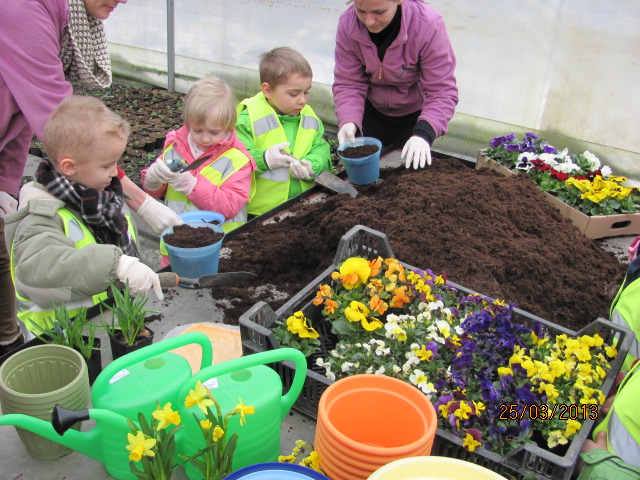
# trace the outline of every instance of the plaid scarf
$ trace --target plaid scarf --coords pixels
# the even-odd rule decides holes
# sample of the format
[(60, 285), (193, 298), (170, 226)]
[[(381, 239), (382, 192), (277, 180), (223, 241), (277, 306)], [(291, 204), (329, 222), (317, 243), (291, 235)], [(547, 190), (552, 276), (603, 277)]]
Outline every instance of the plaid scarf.
[(68, 0), (69, 8), (68, 25), (64, 28), (59, 57), (62, 63), (66, 79), (70, 82), (78, 82), (89, 88), (98, 87), (104, 88), (110, 86), (112, 79), (111, 64), (102, 20), (96, 18), (87, 12), (83, 0)]
[(139, 257), (137, 247), (128, 234), (128, 223), (123, 211), (124, 205), (122, 187), (118, 177), (114, 177), (109, 187), (104, 190), (97, 190), (69, 180), (64, 176), (55, 171), (50, 160), (46, 158), (39, 164), (36, 180), (45, 187), (47, 192), (71, 207), (80, 212), (82, 219), (93, 234), (98, 244), (111, 244), (120, 247), (126, 255)]

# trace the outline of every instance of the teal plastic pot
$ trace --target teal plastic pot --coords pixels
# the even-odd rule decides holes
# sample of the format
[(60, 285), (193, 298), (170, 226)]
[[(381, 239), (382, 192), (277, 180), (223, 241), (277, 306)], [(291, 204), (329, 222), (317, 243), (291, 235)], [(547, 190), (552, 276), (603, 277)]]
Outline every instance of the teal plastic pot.
[[(337, 151), (346, 171), (350, 182), (357, 185), (364, 185), (372, 183), (379, 178), (380, 170), (380, 157), (382, 145), (378, 139), (370, 137), (359, 137), (353, 142), (348, 142), (340, 145)], [(370, 156), (356, 159), (344, 157), (342, 154), (345, 149), (351, 147), (357, 147), (364, 145), (374, 145), (378, 147), (378, 151)]]
[[(14, 354), (0, 366), (0, 404), (4, 414), (22, 414), (49, 421), (54, 406), (58, 404), (66, 408), (77, 410), (87, 408), (90, 397), (90, 390), (87, 364), (81, 354), (66, 346), (45, 344), (31, 347)], [(18, 435), (30, 455), (41, 460), (53, 460), (70, 453), (71, 449), (24, 429), (17, 428)], [(73, 428), (80, 429), (81, 422)]]
[[(224, 237), (215, 244), (203, 247), (193, 248), (184, 248), (176, 247), (166, 243), (164, 240), (165, 235), (173, 233), (173, 226), (162, 232), (161, 239), (167, 251), (170, 260), (171, 270), (181, 277), (190, 278), (198, 278), (202, 276), (211, 275), (218, 273), (219, 257), (220, 251)], [(221, 225), (215, 225), (204, 221), (187, 221), (186, 223), (195, 228), (209, 228), (219, 233), (224, 233)]]
[(311, 469), (299, 465), (284, 463), (262, 463), (243, 468), (227, 476), (222, 480), (329, 480), (329, 478)]

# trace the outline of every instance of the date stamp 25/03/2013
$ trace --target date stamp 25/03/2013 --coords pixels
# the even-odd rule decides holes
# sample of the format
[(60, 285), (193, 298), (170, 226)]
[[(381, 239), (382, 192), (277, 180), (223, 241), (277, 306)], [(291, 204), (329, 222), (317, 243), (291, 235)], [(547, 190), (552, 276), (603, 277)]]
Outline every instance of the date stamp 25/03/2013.
[(501, 404), (499, 407), (499, 420), (521, 420), (525, 419), (530, 420), (552, 420), (556, 418), (560, 420), (576, 420), (587, 419), (594, 420), (598, 418), (599, 406), (595, 404), (583, 404), (579, 405), (573, 404), (556, 404), (552, 406), (529, 404)]

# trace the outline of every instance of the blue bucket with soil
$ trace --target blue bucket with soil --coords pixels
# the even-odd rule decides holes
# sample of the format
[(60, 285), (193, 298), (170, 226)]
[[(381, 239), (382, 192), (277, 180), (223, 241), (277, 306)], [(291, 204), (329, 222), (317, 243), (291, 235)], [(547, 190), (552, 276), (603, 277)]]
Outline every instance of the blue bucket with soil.
[[(170, 260), (171, 270), (181, 277), (190, 278), (198, 278), (202, 276), (211, 275), (218, 273), (219, 257), (224, 236), (218, 241), (210, 245), (198, 247), (190, 248), (177, 247), (165, 241), (165, 236), (174, 233), (174, 227), (170, 227), (163, 231), (161, 235), (161, 239), (167, 251)], [(186, 221), (185, 224), (195, 228), (207, 228), (212, 230), (217, 233), (224, 234), (221, 224), (208, 223), (207, 221)]]
[[(377, 139), (372, 137), (359, 137), (353, 142), (347, 142), (339, 146), (337, 152), (343, 164), (348, 176), (350, 183), (358, 185), (366, 185), (374, 182), (379, 178), (380, 170), (380, 157), (382, 146), (381, 142)], [(361, 146), (368, 146), (377, 147), (377, 150), (369, 155), (358, 158), (351, 158)], [(354, 150), (346, 150), (354, 147)]]

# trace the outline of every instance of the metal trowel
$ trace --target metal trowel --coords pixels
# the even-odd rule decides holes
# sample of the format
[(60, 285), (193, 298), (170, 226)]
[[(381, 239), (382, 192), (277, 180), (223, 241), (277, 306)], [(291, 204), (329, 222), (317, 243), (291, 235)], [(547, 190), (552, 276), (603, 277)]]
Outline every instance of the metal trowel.
[(198, 278), (189, 278), (181, 277), (173, 272), (162, 272), (158, 273), (159, 279), (162, 288), (167, 288), (179, 286), (197, 289), (230, 284), (257, 277), (255, 273), (243, 271), (238, 272), (227, 272), (203, 276)]
[[(357, 196), (357, 190), (348, 182), (340, 178), (334, 174), (324, 169), (319, 175), (314, 172), (310, 172), (310, 176), (314, 179), (315, 183), (319, 184), (335, 192), (340, 193), (347, 194), (354, 198)], [(281, 153), (292, 158), (297, 158), (282, 149)]]

